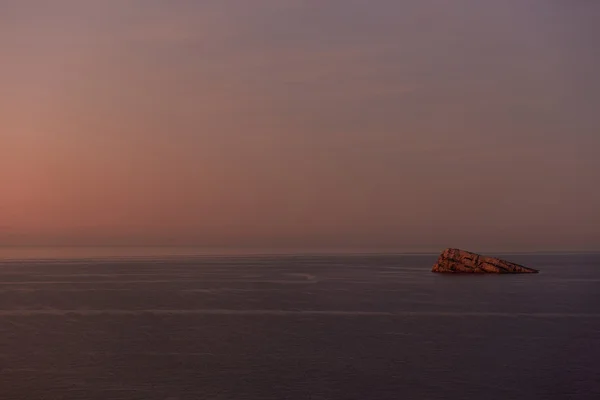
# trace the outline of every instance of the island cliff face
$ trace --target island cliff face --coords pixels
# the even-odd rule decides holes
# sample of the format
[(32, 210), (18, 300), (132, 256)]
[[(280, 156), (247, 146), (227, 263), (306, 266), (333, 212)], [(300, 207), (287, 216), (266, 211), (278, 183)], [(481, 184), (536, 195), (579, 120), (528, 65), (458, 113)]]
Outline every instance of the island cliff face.
[(501, 274), (506, 273), (537, 273), (540, 271), (510, 262), (495, 258), (482, 256), (477, 254), (462, 250), (449, 248), (444, 251), (440, 256), (437, 262), (433, 267), (432, 272), (449, 273), (497, 273)]

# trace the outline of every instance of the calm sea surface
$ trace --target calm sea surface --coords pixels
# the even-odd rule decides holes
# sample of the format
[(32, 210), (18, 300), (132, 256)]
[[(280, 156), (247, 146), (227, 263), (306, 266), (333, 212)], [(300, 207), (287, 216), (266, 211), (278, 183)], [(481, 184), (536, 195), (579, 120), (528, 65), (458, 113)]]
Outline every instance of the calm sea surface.
[(600, 399), (600, 255), (572, 255), (507, 255), (503, 257), (542, 270), (539, 275), (449, 276), (430, 273), (437, 255), (209, 256), (20, 260), (0, 260), (0, 399), (171, 399), (500, 399)]

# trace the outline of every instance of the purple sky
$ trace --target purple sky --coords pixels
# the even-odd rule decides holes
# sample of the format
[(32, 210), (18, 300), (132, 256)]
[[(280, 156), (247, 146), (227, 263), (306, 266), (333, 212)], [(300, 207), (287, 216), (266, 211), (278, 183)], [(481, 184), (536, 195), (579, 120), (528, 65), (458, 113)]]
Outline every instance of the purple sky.
[(104, 0), (0, 0), (0, 243), (59, 245), (190, 245), (277, 248), (375, 248), (427, 250), (448, 246), (500, 250), (600, 250), (600, 2), (549, 0), (408, 0), (216, 0), (212, 1)]

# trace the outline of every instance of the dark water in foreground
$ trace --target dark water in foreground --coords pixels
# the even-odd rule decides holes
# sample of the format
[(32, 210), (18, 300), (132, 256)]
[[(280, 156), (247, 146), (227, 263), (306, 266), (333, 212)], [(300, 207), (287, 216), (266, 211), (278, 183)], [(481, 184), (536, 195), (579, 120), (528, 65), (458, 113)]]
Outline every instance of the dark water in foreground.
[(1, 262), (0, 267), (0, 399), (401, 399), (600, 399), (600, 255), (519, 255), (506, 258), (543, 270), (540, 275), (482, 276), (448, 276), (429, 273), (436, 256), (325, 256), (219, 257), (119, 260)]

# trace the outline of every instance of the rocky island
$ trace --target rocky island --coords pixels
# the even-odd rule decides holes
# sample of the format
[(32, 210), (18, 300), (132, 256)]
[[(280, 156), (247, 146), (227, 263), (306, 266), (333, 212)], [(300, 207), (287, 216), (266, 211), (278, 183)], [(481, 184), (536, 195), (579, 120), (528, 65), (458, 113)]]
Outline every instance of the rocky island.
[(488, 257), (458, 249), (448, 248), (439, 257), (437, 262), (434, 266), (431, 272), (448, 273), (493, 273), (504, 274), (527, 273), (538, 273), (539, 271), (531, 268), (525, 267), (521, 265), (496, 258)]

